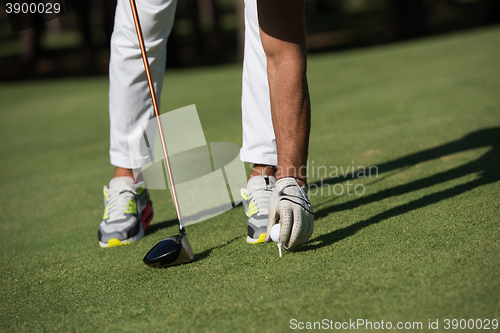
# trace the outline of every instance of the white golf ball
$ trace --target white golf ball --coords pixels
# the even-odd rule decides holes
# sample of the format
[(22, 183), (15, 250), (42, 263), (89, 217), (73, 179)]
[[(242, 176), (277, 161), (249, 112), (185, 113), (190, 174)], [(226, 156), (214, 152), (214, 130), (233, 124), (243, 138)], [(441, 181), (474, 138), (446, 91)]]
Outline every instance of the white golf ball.
[(274, 242), (279, 243), (280, 225), (279, 223), (273, 226), (271, 230), (271, 238)]

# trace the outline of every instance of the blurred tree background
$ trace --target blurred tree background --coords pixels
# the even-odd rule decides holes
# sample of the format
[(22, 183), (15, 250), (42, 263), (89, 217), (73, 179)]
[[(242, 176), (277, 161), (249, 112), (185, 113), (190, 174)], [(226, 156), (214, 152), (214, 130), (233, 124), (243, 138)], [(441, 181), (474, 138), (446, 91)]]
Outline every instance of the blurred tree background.
[[(306, 6), (307, 34), (307, 45), (309, 53), (370, 46), (499, 23), (500, 19), (500, 0), (307, 0)], [(3, 3), (0, 12), (0, 81), (46, 77), (107, 74), (108, 69), (110, 37), (112, 33), (116, 0), (80, 0), (72, 11), (52, 21), (18, 33), (12, 33)], [(239, 62), (242, 58), (243, 40), (243, 0), (182, 0), (178, 2), (175, 25), (167, 46), (168, 52), (167, 68), (202, 66)], [(39, 15), (24, 16), (33, 22), (40, 21)]]

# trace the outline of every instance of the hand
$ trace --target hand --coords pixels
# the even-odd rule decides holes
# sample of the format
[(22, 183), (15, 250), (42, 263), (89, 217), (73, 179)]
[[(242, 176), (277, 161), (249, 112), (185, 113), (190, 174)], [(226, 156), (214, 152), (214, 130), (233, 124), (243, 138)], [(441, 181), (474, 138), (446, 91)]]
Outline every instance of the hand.
[(308, 198), (304, 189), (300, 187), (296, 179), (291, 177), (285, 177), (277, 181), (274, 189), (270, 196), (269, 203), (269, 209), (267, 231), (265, 241), (267, 243), (271, 241), (271, 229), (275, 224), (280, 223), (280, 231), (279, 240), (286, 250), (290, 250), (303, 244), (309, 239), (313, 232), (314, 222), (314, 214)]

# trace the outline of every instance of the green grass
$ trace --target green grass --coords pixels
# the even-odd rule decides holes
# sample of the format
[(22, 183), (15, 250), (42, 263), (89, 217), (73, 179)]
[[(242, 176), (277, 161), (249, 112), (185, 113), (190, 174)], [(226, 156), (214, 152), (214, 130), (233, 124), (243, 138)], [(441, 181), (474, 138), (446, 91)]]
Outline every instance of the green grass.
[[(280, 259), (275, 244), (246, 245), (246, 221), (242, 206), (187, 229), (198, 261), (169, 269), (150, 269), (140, 261), (147, 250), (163, 237), (176, 233), (174, 206), (165, 191), (151, 191), (157, 214), (146, 237), (133, 245), (101, 250), (97, 241), (97, 230), (102, 214), (102, 185), (108, 182), (114, 169), (109, 165), (108, 148), (107, 78), (92, 78), (1, 84), (0, 89), (0, 180), (1, 184), (0, 229), (0, 331), (121, 331), (280, 332), (289, 330), (291, 318), (303, 321), (365, 319), (378, 322), (421, 321), (426, 329), (429, 319), (438, 321), (442, 332), (444, 319), (500, 318), (500, 177), (498, 172), (500, 165), (500, 28), (494, 28), (363, 50), (313, 56), (309, 60), (309, 79), (313, 109), (309, 164), (329, 166), (379, 166), (379, 176), (349, 181), (366, 187), (364, 196), (326, 194), (310, 196), (316, 213), (315, 231), (309, 243)], [(208, 141), (228, 141), (241, 144), (240, 67), (226, 67), (168, 72), (165, 78), (162, 106), (163, 112), (196, 103)], [(348, 184), (344, 177), (324, 180), (331, 186)]]

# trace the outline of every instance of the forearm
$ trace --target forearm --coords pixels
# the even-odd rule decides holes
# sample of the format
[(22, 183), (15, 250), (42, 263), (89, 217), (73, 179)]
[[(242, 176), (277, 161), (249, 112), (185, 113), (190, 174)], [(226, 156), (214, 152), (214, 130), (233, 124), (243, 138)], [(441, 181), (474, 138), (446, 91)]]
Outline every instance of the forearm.
[(278, 160), (277, 179), (289, 176), (299, 178), (305, 181), (306, 177), (306, 168), (309, 138), (310, 128), (310, 104), (305, 71), (305, 58), (301, 59), (295, 58), (296, 59), (282, 61), (268, 67), (268, 71), (271, 99), (271, 107), (272, 117), (276, 139), (278, 154)]
[(291, 2), (287, 0), (258, 0), (260, 32), (263, 46), (267, 59), (267, 68), (270, 93), (272, 119), (275, 133), (278, 155), (278, 161), (277, 178), (288, 177), (295, 177), (306, 181), (306, 167), (310, 128), (310, 104), (306, 74), (305, 35), (304, 30), (304, 1), (298, 0)]

